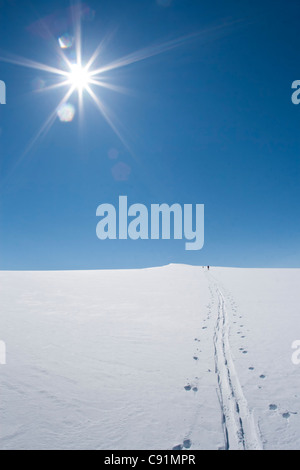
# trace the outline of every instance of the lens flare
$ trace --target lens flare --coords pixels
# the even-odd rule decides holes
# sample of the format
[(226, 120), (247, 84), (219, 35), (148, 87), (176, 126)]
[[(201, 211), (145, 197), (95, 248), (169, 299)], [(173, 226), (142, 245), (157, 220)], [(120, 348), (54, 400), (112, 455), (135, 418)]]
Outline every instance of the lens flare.
[[(79, 123), (82, 123), (84, 103), (84, 98), (88, 98), (95, 106), (129, 152), (134, 156), (120, 129), (126, 130), (124, 125), (104, 102), (102, 93), (100, 97), (95, 91), (101, 89), (104, 94), (107, 90), (126, 94), (130, 94), (126, 88), (111, 82), (111, 77), (107, 75), (119, 69), (133, 65), (177, 48), (197, 39), (201, 43), (205, 44), (210, 40), (218, 39), (229, 32), (235, 24), (240, 24), (239, 20), (226, 23), (216, 24), (206, 29), (137, 50), (110, 62), (103, 62), (103, 52), (106, 48), (113, 35), (113, 31), (104, 37), (92, 55), (88, 57), (84, 56), (82, 51), (81, 20), (93, 20), (94, 14), (92, 10), (86, 10), (87, 16), (83, 16), (80, 0), (74, 0), (74, 6), (72, 13), (72, 36), (68, 33), (55, 38), (57, 63), (52, 65), (13, 55), (6, 57), (0, 56), (0, 62), (5, 62), (36, 70), (50, 75), (50, 80), (45, 81), (44, 78), (33, 84), (34, 91), (41, 91), (46, 92), (66, 88), (66, 92), (42, 125), (30, 142), (16, 164), (15, 167), (41, 138), (47, 134), (57, 118), (62, 122), (72, 122), (78, 109)], [(131, 169), (127, 165), (121, 163), (113, 168), (113, 176), (118, 180), (124, 180), (129, 177)], [(77, 92), (78, 98), (78, 104), (76, 108), (69, 101), (72, 95)], [(169, 6), (173, 0), (156, 0), (160, 5)], [(110, 153), (110, 159), (117, 159), (116, 153)], [(97, 66), (97, 61), (101, 58), (100, 62)]]
[(73, 46), (74, 38), (68, 34), (66, 34), (58, 38), (58, 42), (61, 49), (68, 49), (72, 47)]
[(69, 103), (63, 103), (57, 110), (57, 115), (61, 122), (70, 122), (74, 119), (75, 113), (75, 109), (73, 105)]

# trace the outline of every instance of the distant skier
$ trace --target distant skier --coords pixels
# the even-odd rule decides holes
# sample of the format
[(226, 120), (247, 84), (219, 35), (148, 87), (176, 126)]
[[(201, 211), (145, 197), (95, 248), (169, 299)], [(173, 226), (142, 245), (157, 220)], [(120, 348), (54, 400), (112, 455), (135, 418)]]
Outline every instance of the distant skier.
[(207, 266), (207, 270), (209, 271), (210, 267), (211, 266)]

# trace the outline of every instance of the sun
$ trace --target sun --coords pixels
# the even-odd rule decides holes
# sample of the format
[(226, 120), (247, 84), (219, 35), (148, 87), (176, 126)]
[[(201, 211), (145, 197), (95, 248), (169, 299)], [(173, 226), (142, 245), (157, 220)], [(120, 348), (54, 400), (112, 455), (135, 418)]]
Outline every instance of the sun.
[[(112, 36), (112, 33), (106, 35), (91, 56), (87, 57), (82, 55), (81, 22), (82, 13), (80, 0), (75, 0), (73, 23), (72, 27), (74, 35), (67, 33), (60, 37), (55, 39), (57, 56), (59, 57), (59, 67), (16, 56), (6, 57), (0, 57), (0, 62), (6, 62), (47, 73), (52, 77), (51, 84), (47, 85), (47, 80), (41, 80), (42, 86), (35, 91), (44, 92), (65, 88), (66, 92), (29, 143), (23, 155), (24, 157), (38, 140), (48, 132), (58, 117), (61, 122), (71, 122), (78, 109), (79, 123), (83, 122), (84, 100), (89, 97), (104, 118), (126, 148), (132, 153), (119, 129), (121, 125), (116, 116), (108, 106), (104, 104), (105, 94), (111, 91), (129, 95), (133, 92), (121, 85), (113, 83), (109, 73), (121, 68), (126, 67), (171, 50), (197, 37), (201, 32), (175, 39), (138, 50), (107, 63), (103, 63), (98, 67), (95, 62), (103, 57), (103, 52)], [(77, 107), (73, 100), (69, 101), (76, 91), (78, 96)], [(97, 88), (102, 90), (101, 95), (95, 92)]]
[(79, 64), (75, 63), (70, 65), (70, 71), (68, 74), (67, 79), (69, 83), (72, 87), (80, 92), (81, 92), (86, 89), (91, 82), (91, 76), (87, 68), (82, 66)]

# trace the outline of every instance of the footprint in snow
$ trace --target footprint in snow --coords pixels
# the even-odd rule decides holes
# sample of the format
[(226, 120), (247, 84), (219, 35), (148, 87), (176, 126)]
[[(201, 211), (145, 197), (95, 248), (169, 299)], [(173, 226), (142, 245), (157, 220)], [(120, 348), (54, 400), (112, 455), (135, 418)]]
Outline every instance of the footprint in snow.
[(282, 415), (283, 417), (283, 418), (287, 419), (292, 415), (296, 415), (299, 413), (295, 412), (290, 412), (292, 411), (288, 412), (287, 412)]
[(171, 449), (173, 450), (183, 450), (183, 448), (190, 449), (192, 445), (192, 443), (190, 439), (185, 439), (183, 442), (183, 444), (176, 445), (176, 446)]
[(196, 361), (198, 361), (200, 359), (196, 356), (195, 356), (192, 358)]
[(183, 446), (182, 445), (178, 445), (174, 447), (173, 446), (172, 450), (182, 450), (183, 448)]
[(193, 389), (191, 389), (195, 392), (198, 392), (198, 387), (193, 387)]
[(189, 439), (185, 439), (183, 442), (183, 447), (187, 449), (191, 448), (192, 444), (191, 440)]
[(276, 411), (278, 409), (277, 405), (273, 404), (270, 404), (269, 406), (269, 410), (274, 411)]
[(248, 351), (245, 351), (244, 349), (243, 354), (248, 354)]
[(255, 368), (253, 367), (249, 367), (250, 372), (251, 371), (255, 370)]
[(265, 379), (266, 377), (266, 376), (262, 374), (263, 375), (260, 375), (261, 380), (262, 379)]
[(187, 391), (190, 391), (192, 387), (190, 386), (192, 385), (187, 385), (183, 388)]

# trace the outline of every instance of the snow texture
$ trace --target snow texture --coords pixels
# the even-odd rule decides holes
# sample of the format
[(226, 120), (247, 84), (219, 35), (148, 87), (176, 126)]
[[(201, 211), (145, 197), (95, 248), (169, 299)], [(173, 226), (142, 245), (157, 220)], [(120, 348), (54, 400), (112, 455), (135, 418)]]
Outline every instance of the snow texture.
[(171, 264), (165, 267), (140, 270), (45, 272), (0, 272), (0, 340), (6, 343), (6, 365), (0, 365), (0, 449), (65, 449), (146, 450), (191, 449), (300, 449), (300, 404), (298, 395), (300, 368), (292, 363), (292, 343), (300, 337), (298, 290), (300, 283), (300, 270), (211, 268), (209, 272), (205, 268)]

